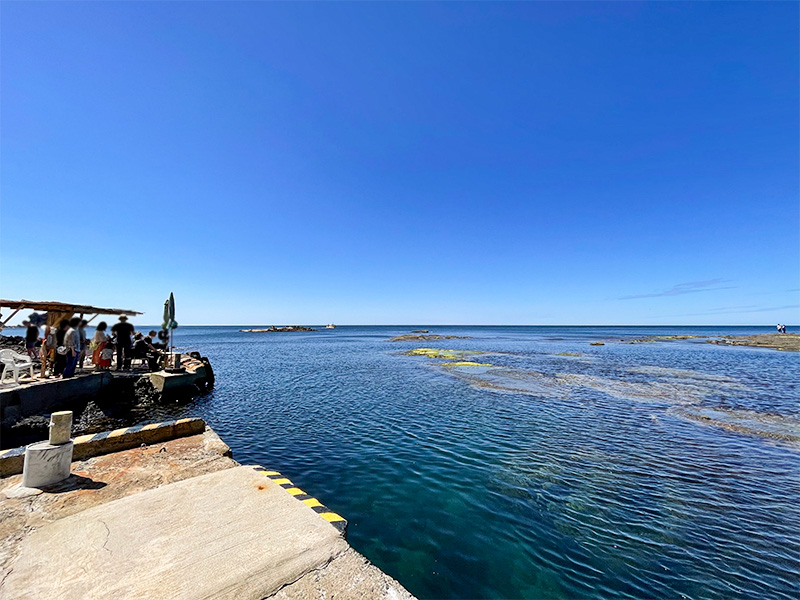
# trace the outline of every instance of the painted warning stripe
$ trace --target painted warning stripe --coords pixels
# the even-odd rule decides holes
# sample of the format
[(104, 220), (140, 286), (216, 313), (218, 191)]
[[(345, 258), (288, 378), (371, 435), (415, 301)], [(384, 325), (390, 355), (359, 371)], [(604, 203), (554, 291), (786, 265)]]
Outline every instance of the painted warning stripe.
[[(92, 457), (141, 446), (164, 442), (179, 438), (202, 433), (207, 426), (202, 419), (192, 418), (183, 418), (163, 422), (139, 425), (99, 433), (77, 436), (73, 439), (74, 449), (73, 460), (84, 460)], [(0, 478), (21, 473), (24, 465), (23, 459), (27, 447), (0, 450)]]
[(284, 489), (296, 499), (302, 502), (337, 529), (344, 536), (346, 536), (347, 522), (343, 517), (331, 511), (317, 499), (298, 488), (287, 478), (276, 471), (268, 470), (259, 465), (249, 465), (251, 468), (267, 477)]
[(24, 455), (25, 451), (25, 446), (21, 447), (0, 451), (0, 458), (7, 458), (15, 456)]
[[(92, 434), (77, 436), (73, 439), (73, 444), (84, 444), (122, 436), (133, 433), (158, 429), (166, 427), (170, 427), (191, 421), (191, 417), (182, 419), (134, 426)], [(0, 458), (12, 457), (25, 453), (25, 446), (21, 447), (0, 451)]]

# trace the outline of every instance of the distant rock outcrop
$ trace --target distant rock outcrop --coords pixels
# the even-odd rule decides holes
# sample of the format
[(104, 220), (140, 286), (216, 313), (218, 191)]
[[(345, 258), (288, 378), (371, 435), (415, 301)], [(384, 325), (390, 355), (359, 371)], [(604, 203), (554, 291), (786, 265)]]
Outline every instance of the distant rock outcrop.
[(272, 326), (268, 328), (240, 329), (240, 332), (255, 333), (278, 332), (303, 332), (316, 331), (315, 329), (307, 327), (301, 326), (290, 326), (278, 327)]
[(470, 336), (452, 336), (454, 335), (443, 336), (435, 334), (424, 335), (416, 334), (407, 334), (393, 337), (388, 341), (398, 342), (413, 341), (429, 341), (449, 339), (471, 339)]
[(783, 351), (800, 351), (800, 335), (791, 333), (785, 334), (772, 333), (747, 336), (724, 336), (720, 339), (712, 339), (707, 341), (712, 344), (756, 347), (771, 348)]

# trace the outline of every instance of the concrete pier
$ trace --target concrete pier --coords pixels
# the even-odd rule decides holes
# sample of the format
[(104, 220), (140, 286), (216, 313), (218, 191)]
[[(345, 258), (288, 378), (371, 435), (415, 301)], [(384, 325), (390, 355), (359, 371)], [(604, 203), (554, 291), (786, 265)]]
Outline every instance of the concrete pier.
[(0, 424), (9, 425), (22, 418), (49, 413), (67, 403), (78, 399), (100, 395), (113, 384), (115, 375), (107, 371), (82, 374), (66, 379), (37, 379), (24, 381), (21, 385), (13, 386), (3, 386), (0, 390)]
[(202, 365), (179, 373), (160, 371), (153, 372), (141, 371), (118, 372), (93, 370), (65, 379), (44, 379), (22, 380), (20, 385), (0, 385), (0, 426), (9, 427), (18, 421), (27, 417), (48, 414), (55, 410), (66, 407), (70, 407), (76, 402), (112, 395), (123, 395), (141, 378), (148, 378), (158, 392), (164, 394), (175, 394), (187, 390), (198, 392), (201, 385), (204, 390), (208, 387), (208, 369)]
[(146, 431), (133, 432), (144, 436), (142, 446), (73, 462), (70, 479), (29, 498), (5, 498), (2, 491), (18, 483), (19, 474), (0, 479), (0, 596), (8, 600), (35, 598), (92, 599), (320, 598), (349, 598), (407, 600), (412, 598), (402, 586), (367, 561), (347, 544), (343, 534), (346, 521), (281, 474), (262, 467), (240, 465), (230, 457), (230, 449), (208, 428), (200, 434), (148, 444)]

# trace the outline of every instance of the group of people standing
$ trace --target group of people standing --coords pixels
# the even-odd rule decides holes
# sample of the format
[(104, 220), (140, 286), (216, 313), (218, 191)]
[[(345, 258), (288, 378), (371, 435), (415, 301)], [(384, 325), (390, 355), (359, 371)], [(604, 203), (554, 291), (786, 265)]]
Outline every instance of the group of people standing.
[[(74, 375), (78, 367), (82, 368), (87, 349), (87, 335), (85, 329), (89, 322), (78, 317), (68, 320), (63, 318), (56, 329), (51, 329), (44, 343), (43, 348), (48, 354), (48, 358), (53, 366), (52, 374), (58, 377), (68, 378)], [(29, 324), (26, 336), (26, 344), (29, 354), (31, 353), (30, 342), (32, 328)]]
[(126, 315), (122, 315), (117, 323), (112, 326), (110, 336), (107, 332), (108, 327), (106, 322), (99, 323), (92, 341), (93, 356), (91, 361), (100, 369), (110, 369), (115, 348), (117, 356), (117, 370), (130, 369), (132, 359), (136, 358), (147, 359), (149, 370), (156, 370), (166, 345), (159, 337), (157, 331), (151, 330), (146, 337), (141, 332), (136, 332), (132, 324), (128, 322)]
[(785, 334), (786, 332), (786, 325), (784, 324), (777, 324), (777, 329), (778, 333), (782, 333)]
[(110, 370), (115, 352), (117, 357), (117, 370), (126, 370), (131, 368), (131, 361), (135, 358), (145, 359), (151, 371), (158, 369), (160, 359), (166, 347), (164, 331), (160, 336), (154, 329), (146, 336), (136, 331), (125, 315), (121, 315), (109, 332), (107, 322), (98, 323), (94, 336), (88, 341), (86, 329), (89, 322), (78, 317), (60, 320), (57, 327), (50, 328), (46, 337), (41, 341), (39, 326), (28, 321), (22, 322), (26, 329), (26, 351), (32, 359), (39, 359), (39, 345), (46, 354), (48, 361), (52, 366), (52, 376), (67, 378), (74, 376), (75, 372), (82, 369), (86, 358), (91, 352), (91, 361), (98, 370)]

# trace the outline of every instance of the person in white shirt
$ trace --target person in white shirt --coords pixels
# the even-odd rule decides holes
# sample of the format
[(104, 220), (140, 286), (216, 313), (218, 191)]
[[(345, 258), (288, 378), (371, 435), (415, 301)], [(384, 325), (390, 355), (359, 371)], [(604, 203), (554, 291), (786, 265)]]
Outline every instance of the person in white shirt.
[(67, 348), (67, 363), (63, 377), (68, 378), (74, 376), (75, 371), (81, 352), (81, 336), (78, 330), (81, 320), (79, 317), (75, 317), (69, 321), (69, 328), (66, 333), (64, 343)]

